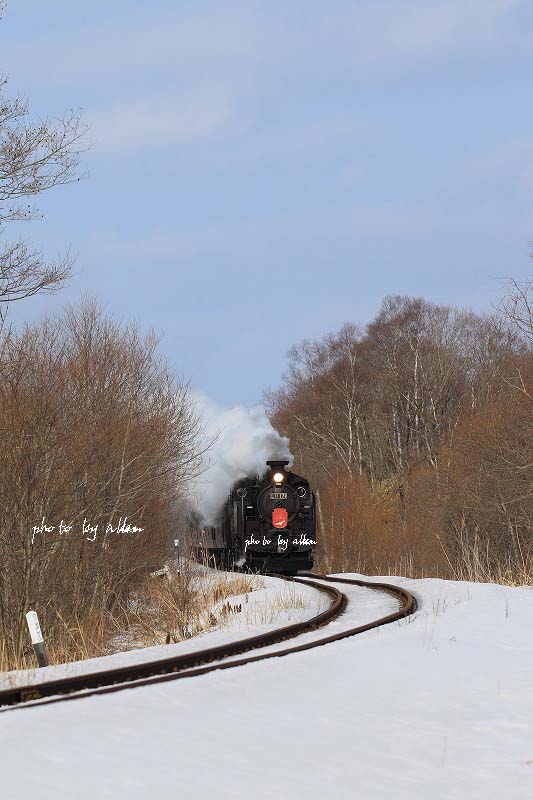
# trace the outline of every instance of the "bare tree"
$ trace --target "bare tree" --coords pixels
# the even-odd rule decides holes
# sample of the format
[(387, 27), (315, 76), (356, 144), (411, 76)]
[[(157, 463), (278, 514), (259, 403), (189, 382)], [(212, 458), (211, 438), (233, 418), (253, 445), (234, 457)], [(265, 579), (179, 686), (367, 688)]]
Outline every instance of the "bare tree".
[(507, 285), (507, 291), (500, 303), (500, 309), (506, 319), (533, 345), (533, 280), (528, 280), (521, 282), (511, 279)]
[(9, 303), (43, 292), (51, 292), (60, 288), (72, 269), (73, 257), (69, 251), (54, 261), (48, 261), (42, 251), (20, 238), (4, 240), (5, 230), (9, 223), (33, 220), (40, 217), (40, 212), (33, 202), (35, 197), (54, 187), (80, 180), (79, 167), (81, 153), (87, 149), (87, 126), (83, 124), (79, 111), (70, 110), (58, 119), (40, 118), (30, 113), (28, 100), (20, 96), (9, 98), (5, 93), (7, 79), (0, 74), (0, 324), (4, 319)]
[[(38, 606), (52, 638), (63, 627), (94, 614), (113, 613), (143, 576), (161, 565), (172, 549), (172, 532), (189, 483), (202, 468), (201, 421), (195, 412), (188, 385), (174, 379), (157, 352), (157, 340), (153, 334), (142, 336), (137, 325), (120, 325), (104, 315), (93, 300), (19, 332), (9, 331), (0, 365), (0, 605), (0, 629), (8, 650), (17, 661), (24, 654), (24, 612)], [(117, 530), (119, 520), (126, 518), (140, 530), (123, 533)], [(86, 519), (94, 527), (94, 538), (82, 528)], [(61, 520), (67, 521), (71, 531), (61, 535)], [(36, 530), (43, 519), (54, 531)]]
[[(357, 570), (373, 564), (387, 568), (387, 558), (447, 568), (437, 536), (447, 543), (454, 542), (454, 526), (464, 519), (490, 544), (497, 560), (512, 550), (513, 564), (527, 563), (525, 531), (530, 523), (531, 492), (526, 485), (531, 476), (530, 443), (527, 401), (531, 399), (531, 358), (525, 338), (531, 305), (524, 287), (515, 287), (507, 316), (484, 315), (429, 303), (421, 298), (387, 296), (376, 318), (361, 332), (352, 324), (316, 341), (305, 341), (289, 350), (289, 367), (282, 387), (266, 395), (275, 426), (290, 438), (298, 470), (309, 476), (320, 493), (323, 540), (322, 563), (329, 569), (347, 569), (346, 557)], [(487, 420), (494, 426), (491, 437)]]

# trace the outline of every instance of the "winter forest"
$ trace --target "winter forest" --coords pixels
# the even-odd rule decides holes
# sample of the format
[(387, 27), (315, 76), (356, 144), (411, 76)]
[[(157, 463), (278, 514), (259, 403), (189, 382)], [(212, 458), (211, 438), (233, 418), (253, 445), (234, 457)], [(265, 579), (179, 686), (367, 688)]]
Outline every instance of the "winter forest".
[(387, 297), (377, 317), (363, 331), (352, 323), (318, 341), (298, 344), (289, 351), (289, 367), (284, 385), (267, 396), (274, 425), (289, 436), (299, 462), (319, 485), (325, 546), (322, 555), (326, 569), (340, 572), (357, 563), (359, 572), (395, 570), (412, 576), (437, 575), (468, 580), (495, 578), (525, 583), (531, 580), (532, 480), (532, 285), (509, 282), (498, 309), (487, 315), (435, 305), (418, 298)]

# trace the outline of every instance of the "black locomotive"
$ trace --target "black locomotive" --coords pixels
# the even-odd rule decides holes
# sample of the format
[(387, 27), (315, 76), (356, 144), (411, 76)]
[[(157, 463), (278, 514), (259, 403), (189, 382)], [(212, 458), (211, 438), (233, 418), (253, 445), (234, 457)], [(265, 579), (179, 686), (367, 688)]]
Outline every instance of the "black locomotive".
[(216, 525), (202, 529), (201, 548), (214, 560), (231, 568), (237, 567), (268, 572), (291, 574), (312, 568), (316, 543), (315, 497), (307, 480), (287, 469), (288, 460), (271, 460), (266, 462), (269, 469), (262, 479), (243, 478), (233, 486)]

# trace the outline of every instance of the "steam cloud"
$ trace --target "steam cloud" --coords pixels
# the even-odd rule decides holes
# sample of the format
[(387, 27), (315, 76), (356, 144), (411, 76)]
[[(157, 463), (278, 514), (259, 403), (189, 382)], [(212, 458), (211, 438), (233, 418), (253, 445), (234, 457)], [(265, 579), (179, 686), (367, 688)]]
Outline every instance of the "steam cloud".
[(197, 411), (202, 417), (206, 441), (218, 437), (206, 457), (207, 469), (199, 478), (195, 493), (198, 499), (198, 508), (207, 524), (214, 524), (218, 513), (225, 501), (228, 493), (234, 482), (245, 477), (263, 476), (267, 469), (266, 461), (272, 459), (287, 459), (292, 466), (293, 457), (289, 449), (289, 439), (280, 435), (271, 424), (262, 405), (248, 409), (243, 406), (237, 406), (230, 408), (222, 408), (202, 393), (195, 393), (194, 398)]

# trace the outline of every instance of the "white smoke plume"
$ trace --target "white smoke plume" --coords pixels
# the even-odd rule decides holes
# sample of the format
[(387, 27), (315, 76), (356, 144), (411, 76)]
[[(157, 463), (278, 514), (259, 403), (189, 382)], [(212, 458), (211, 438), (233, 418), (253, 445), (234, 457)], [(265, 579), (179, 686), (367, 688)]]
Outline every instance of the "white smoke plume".
[(195, 492), (198, 502), (198, 509), (207, 524), (213, 524), (234, 482), (245, 477), (263, 476), (267, 469), (266, 461), (273, 459), (288, 459), (291, 466), (294, 459), (289, 448), (289, 439), (280, 435), (273, 427), (262, 404), (249, 409), (241, 405), (230, 408), (223, 408), (201, 393), (195, 392), (193, 396), (197, 412), (202, 418), (206, 443), (217, 438), (205, 457), (207, 467), (196, 483)]

